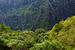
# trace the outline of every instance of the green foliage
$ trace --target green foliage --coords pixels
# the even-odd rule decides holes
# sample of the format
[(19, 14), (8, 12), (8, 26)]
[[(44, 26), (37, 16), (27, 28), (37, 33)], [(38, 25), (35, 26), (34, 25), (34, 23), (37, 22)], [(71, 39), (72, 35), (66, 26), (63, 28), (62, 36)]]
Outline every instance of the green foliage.
[(0, 32), (10, 32), (11, 31), (10, 27), (9, 27), (4, 24), (0, 25)]
[(36, 35), (37, 35), (35, 40), (37, 41), (35, 42), (42, 42), (48, 39), (49, 34), (47, 34), (45, 29), (41, 28), (35, 30)]
[(21, 31), (20, 30), (14, 31), (12, 31), (8, 26), (4, 25), (5, 24), (0, 25), (0, 50), (6, 50), (4, 49), (9, 50), (75, 50), (75, 16), (74, 16), (70, 18), (68, 18), (64, 21), (62, 21), (57, 24), (55, 24), (53, 28), (51, 28), (53, 29), (47, 32), (45, 29), (39, 28), (41, 29), (37, 29), (33, 32), (34, 31), (25, 31), (27, 30), (23, 31), (25, 30)]
[(48, 40), (49, 34), (45, 33), (39, 33), (41, 34), (37, 35), (36, 40), (36, 42), (40, 42), (39, 43), (44, 41), (47, 40)]
[(33, 47), (33, 45), (35, 42), (35, 38), (36, 34), (34, 32), (30, 31), (26, 31), (22, 32), (22, 37), (24, 41), (27, 48), (30, 48), (32, 45)]
[[(75, 46), (75, 30), (74, 32), (75, 28), (75, 16), (74, 16), (70, 18), (69, 18), (64, 21), (60, 23), (55, 25), (51, 31), (49, 32), (50, 34), (49, 39), (52, 39), (50, 38), (55, 39), (59, 39), (57, 40), (64, 44), (64, 46), (66, 50), (70, 50)], [(69, 48), (68, 49), (68, 47), (69, 47)], [(71, 48), (71, 49), (70, 49), (70, 48)]]
[[(4, 47), (7, 46), (5, 47), (12, 49), (12, 50), (16, 49), (14, 50), (22, 49), (22, 48), (24, 49), (31, 48), (29, 47), (34, 46), (32, 45), (36, 42), (34, 40), (36, 39), (34, 39), (36, 35), (34, 32), (30, 31), (21, 31), (23, 32), (19, 31), (14, 31), (5, 33), (5, 31), (8, 31), (9, 30), (7, 26), (3, 25), (0, 27), (1, 31), (3, 28), (2, 34), (0, 36), (0, 45)], [(3, 27), (2, 28), (2, 26), (3, 26)], [(17, 49), (17, 48), (18, 48), (19, 49)]]
[(58, 41), (60, 41), (66, 45), (72, 47), (74, 47), (75, 45), (75, 30), (74, 32), (75, 28), (75, 16), (74, 16), (70, 18), (68, 18), (68, 19), (64, 21), (63, 26), (65, 26), (61, 29), (63, 30), (60, 30), (57, 38), (60, 40)]
[(45, 33), (47, 31), (45, 29), (41, 28), (38, 29), (37, 30), (36, 28), (35, 33), (40, 34), (41, 33)]
[(62, 48), (62, 44), (55, 40), (51, 41), (53, 42), (47, 41), (44, 42), (42, 43), (33, 44), (35, 45), (31, 48), (29, 49), (32, 50), (62, 50), (63, 46)]
[(51, 40), (56, 38), (56, 37), (59, 33), (59, 32), (63, 27), (63, 22), (65, 21), (61, 21), (61, 23), (60, 21), (58, 25), (58, 23), (53, 26), (55, 27), (51, 28), (53, 29), (48, 32), (50, 35), (49, 34), (49, 39), (51, 39)]

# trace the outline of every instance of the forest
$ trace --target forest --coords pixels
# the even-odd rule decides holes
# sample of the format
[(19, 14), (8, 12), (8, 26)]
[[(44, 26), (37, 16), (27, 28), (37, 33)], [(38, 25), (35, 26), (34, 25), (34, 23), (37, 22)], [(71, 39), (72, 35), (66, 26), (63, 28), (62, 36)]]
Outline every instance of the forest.
[(14, 31), (9, 28), (11, 27), (9, 27), (4, 24), (0, 25), (0, 50), (75, 50), (75, 16), (67, 18), (65, 21), (60, 21), (60, 22), (55, 24), (51, 30), (46, 30), (42, 28), (37, 29), (34, 31), (23, 31), (25, 30), (22, 31), (18, 30)]
[(75, 0), (0, 0), (0, 50), (75, 50)]

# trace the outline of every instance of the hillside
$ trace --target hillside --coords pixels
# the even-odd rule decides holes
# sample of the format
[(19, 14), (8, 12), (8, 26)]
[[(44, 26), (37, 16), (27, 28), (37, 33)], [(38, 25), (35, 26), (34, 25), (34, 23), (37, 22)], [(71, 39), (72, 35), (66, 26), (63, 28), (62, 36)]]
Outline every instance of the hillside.
[(0, 50), (75, 50), (75, 16), (71, 17), (70, 17), (65, 20), (66, 21), (61, 21), (53, 26), (53, 28), (49, 31), (44, 30), (46, 29), (39, 28), (41, 29), (37, 29), (33, 32), (34, 31), (21, 31), (17, 30), (19, 31), (14, 31), (9, 28), (8, 26), (4, 25), (0, 25)]
[(75, 15), (75, 0), (0, 0), (0, 24), (5, 24), (9, 26), (14, 30), (35, 30), (36, 28), (40, 28), (51, 29), (54, 24), (60, 22), (58, 21), (63, 20), (70, 16), (71, 16)]

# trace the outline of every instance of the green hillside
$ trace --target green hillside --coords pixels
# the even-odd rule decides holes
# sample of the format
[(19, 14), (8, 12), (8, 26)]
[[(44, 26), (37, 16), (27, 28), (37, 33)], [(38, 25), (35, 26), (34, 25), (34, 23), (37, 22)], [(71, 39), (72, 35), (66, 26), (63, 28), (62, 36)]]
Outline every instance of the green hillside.
[(14, 31), (12, 30), (7, 26), (3, 24), (4, 25), (0, 25), (0, 50), (75, 50), (75, 16), (67, 18), (65, 21), (60, 21), (59, 23), (55, 24), (53, 28), (52, 29), (48, 31), (44, 29), (40, 28), (41, 29), (37, 29), (33, 32), (34, 31), (26, 31), (22, 30), (24, 31), (18, 31), (20, 30)]

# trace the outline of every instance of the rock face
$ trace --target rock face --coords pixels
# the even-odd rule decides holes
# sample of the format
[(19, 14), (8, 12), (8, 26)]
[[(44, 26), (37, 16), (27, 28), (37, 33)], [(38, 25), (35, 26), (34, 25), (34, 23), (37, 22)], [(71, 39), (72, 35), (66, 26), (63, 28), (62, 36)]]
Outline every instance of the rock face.
[(0, 5), (7, 6), (17, 6), (23, 4), (24, 0), (0, 0)]
[(60, 22), (58, 21), (63, 20), (68, 17), (71, 16), (75, 15), (75, 0), (0, 0), (0, 24), (5, 24), (11, 27), (11, 28), (16, 30), (17, 29), (23, 30), (22, 29), (32, 30), (30, 29), (34, 30), (34, 29), (42, 27), (43, 28), (47, 28), (48, 26), (49, 30), (54, 24)]

